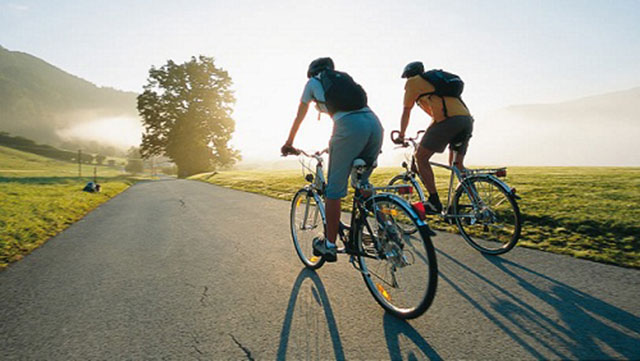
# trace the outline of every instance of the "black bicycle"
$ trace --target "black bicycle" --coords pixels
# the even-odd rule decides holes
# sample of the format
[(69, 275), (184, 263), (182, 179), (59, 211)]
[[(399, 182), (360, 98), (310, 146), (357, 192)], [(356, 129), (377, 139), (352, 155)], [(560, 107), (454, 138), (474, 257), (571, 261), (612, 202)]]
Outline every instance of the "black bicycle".
[[(360, 183), (361, 175), (368, 169), (364, 161), (356, 158), (351, 176), (351, 184), (355, 190), (350, 218), (350, 226), (340, 222), (339, 238), (344, 247), (338, 247), (338, 254), (349, 254), (349, 262), (361, 273), (367, 287), (377, 302), (388, 312), (400, 318), (407, 319), (419, 317), (428, 309), (434, 298), (437, 285), (437, 266), (435, 252), (430, 236), (434, 234), (412, 206), (391, 191), (398, 186), (376, 187)], [(324, 192), (326, 184), (323, 172), (323, 162), (322, 155), (325, 151), (312, 153), (296, 150), (305, 157), (300, 159), (304, 170), (310, 171), (304, 177), (309, 183), (297, 191), (292, 201), (291, 212), (291, 233), (296, 252), (305, 266), (312, 269), (318, 269), (325, 263), (324, 258), (313, 255), (313, 238), (324, 237), (326, 230), (326, 220), (324, 202)], [(418, 230), (412, 234), (407, 234), (401, 230), (410, 224)], [(315, 170), (305, 163), (306, 158), (315, 163)]]

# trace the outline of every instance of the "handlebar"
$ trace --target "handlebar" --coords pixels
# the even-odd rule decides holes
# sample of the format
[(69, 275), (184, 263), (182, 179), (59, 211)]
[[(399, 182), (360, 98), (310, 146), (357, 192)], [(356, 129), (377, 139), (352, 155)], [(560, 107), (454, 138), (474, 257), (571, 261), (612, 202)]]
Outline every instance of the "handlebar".
[(415, 137), (405, 137), (401, 139), (400, 136), (399, 138), (400, 132), (397, 130), (393, 130), (390, 135), (393, 143), (400, 145), (403, 147), (408, 147), (411, 142), (415, 147), (417, 139), (420, 138), (421, 134), (425, 133), (425, 130), (422, 130), (418, 131)]
[(301, 149), (293, 148), (295, 147), (291, 147), (285, 150), (287, 151), (283, 153), (282, 156), (295, 155), (302, 155), (310, 158), (314, 158), (319, 157), (326, 153), (328, 153), (329, 148), (326, 148), (320, 151), (314, 151), (316, 152), (311, 151), (307, 152)]

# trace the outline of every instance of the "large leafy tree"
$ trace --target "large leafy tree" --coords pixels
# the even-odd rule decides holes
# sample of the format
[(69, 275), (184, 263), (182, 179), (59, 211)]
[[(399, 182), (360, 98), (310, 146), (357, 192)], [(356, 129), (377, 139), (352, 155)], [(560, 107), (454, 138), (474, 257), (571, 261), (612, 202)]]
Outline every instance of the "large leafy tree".
[(145, 129), (142, 140), (141, 149), (142, 156), (146, 158), (156, 155), (166, 155), (178, 166), (178, 177), (185, 177), (196, 173), (233, 165), (240, 157), (239, 152), (231, 148), (228, 144), (236, 124), (231, 117), (232, 109), (235, 99), (230, 88), (232, 80), (226, 71), (215, 66), (213, 58), (200, 56), (180, 65), (170, 60), (165, 65), (159, 68), (152, 67), (149, 72), (148, 84), (144, 86), (144, 92), (138, 96), (138, 110), (143, 119)]

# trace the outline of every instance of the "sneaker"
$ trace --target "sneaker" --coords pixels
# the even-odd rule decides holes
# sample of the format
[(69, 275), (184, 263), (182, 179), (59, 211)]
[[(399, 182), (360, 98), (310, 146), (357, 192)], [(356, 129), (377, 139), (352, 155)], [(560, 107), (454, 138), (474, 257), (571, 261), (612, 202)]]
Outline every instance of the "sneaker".
[(428, 200), (424, 203), (424, 206), (426, 214), (430, 214), (432, 215), (441, 213), (443, 209), (443, 207), (437, 195), (430, 195)]
[(337, 262), (337, 247), (331, 244), (326, 240), (317, 236), (313, 241), (313, 254), (316, 256), (321, 256), (328, 262)]

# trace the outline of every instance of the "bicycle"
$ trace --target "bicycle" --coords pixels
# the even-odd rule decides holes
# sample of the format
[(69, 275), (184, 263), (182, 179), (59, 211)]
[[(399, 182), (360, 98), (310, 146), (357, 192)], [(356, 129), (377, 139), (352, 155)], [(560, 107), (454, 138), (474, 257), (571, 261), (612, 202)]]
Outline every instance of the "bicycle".
[[(419, 317), (428, 309), (434, 298), (437, 285), (437, 267), (435, 251), (430, 236), (434, 234), (411, 206), (395, 194), (381, 191), (394, 189), (394, 186), (373, 188), (360, 182), (363, 172), (369, 170), (362, 159), (355, 159), (351, 175), (351, 184), (355, 191), (353, 199), (349, 226), (340, 221), (338, 237), (344, 246), (338, 248), (338, 254), (349, 254), (349, 263), (360, 272), (368, 289), (376, 301), (388, 312), (399, 318), (408, 319)], [(322, 156), (326, 151), (310, 153), (297, 149), (298, 154), (311, 160), (309, 166), (301, 159), (305, 178), (308, 183), (296, 192), (291, 204), (290, 220), (292, 237), (296, 252), (303, 264), (310, 269), (319, 269), (325, 262), (325, 258), (313, 256), (313, 240), (315, 236), (324, 236), (326, 229), (326, 220), (324, 202), (324, 193), (326, 183), (323, 172), (323, 161)], [(411, 223), (417, 229), (413, 236), (405, 234), (399, 230), (399, 223)], [(316, 164), (315, 171), (310, 167), (314, 160)]]
[[(442, 212), (438, 215), (448, 223), (455, 223), (462, 237), (474, 248), (483, 253), (493, 255), (503, 254), (514, 248), (520, 236), (522, 222), (519, 207), (517, 202), (520, 198), (516, 193), (516, 189), (510, 187), (498, 177), (506, 177), (506, 167), (491, 169), (471, 169), (467, 168), (462, 171), (456, 167), (430, 161), (431, 165), (449, 170), (450, 174), (447, 195), (447, 201)], [(419, 184), (415, 156), (418, 145), (417, 140), (424, 131), (419, 131), (414, 138), (404, 138), (404, 142), (398, 139), (399, 131), (391, 131), (391, 138), (394, 143), (399, 144), (403, 147), (413, 146), (414, 151), (411, 158), (410, 165), (405, 161), (401, 164), (405, 171), (392, 178), (388, 184), (395, 185), (401, 182), (411, 186), (405, 189), (399, 188), (401, 197), (413, 204), (426, 202), (426, 197)], [(464, 142), (452, 144), (454, 160), (459, 148)], [(454, 191), (454, 177), (458, 181)], [(409, 228), (404, 232), (411, 232), (416, 230)]]

